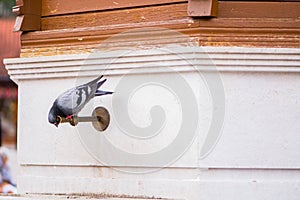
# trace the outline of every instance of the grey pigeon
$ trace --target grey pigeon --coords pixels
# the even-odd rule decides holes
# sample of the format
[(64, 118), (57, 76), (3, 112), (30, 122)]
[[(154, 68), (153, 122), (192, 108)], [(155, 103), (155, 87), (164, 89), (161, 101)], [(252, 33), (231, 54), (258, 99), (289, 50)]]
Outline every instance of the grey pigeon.
[(75, 115), (77, 115), (90, 100), (95, 96), (100, 96), (114, 93), (112, 92), (99, 90), (100, 86), (108, 79), (101, 80), (100, 82), (100, 80), (103, 76), (103, 75), (87, 83), (70, 89), (66, 91), (57, 97), (57, 98), (54, 102), (50, 110), (48, 115), (48, 119), (49, 123), (54, 124), (57, 128), (62, 119), (62, 117), (67, 118), (71, 118)]

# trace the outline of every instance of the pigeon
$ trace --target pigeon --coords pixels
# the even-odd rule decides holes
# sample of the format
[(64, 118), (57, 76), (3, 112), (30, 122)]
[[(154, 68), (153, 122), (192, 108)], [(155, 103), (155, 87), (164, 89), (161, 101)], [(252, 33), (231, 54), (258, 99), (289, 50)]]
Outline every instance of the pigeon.
[(54, 124), (57, 128), (60, 123), (61, 123), (62, 119), (62, 117), (65, 118), (70, 119), (75, 115), (77, 115), (92, 98), (96, 96), (100, 96), (114, 93), (113, 92), (100, 90), (98, 89), (105, 83), (106, 79), (100, 81), (100, 79), (104, 76), (102, 75), (97, 78), (87, 83), (70, 89), (66, 91), (57, 97), (52, 106), (50, 110), (48, 115), (48, 119), (49, 123)]

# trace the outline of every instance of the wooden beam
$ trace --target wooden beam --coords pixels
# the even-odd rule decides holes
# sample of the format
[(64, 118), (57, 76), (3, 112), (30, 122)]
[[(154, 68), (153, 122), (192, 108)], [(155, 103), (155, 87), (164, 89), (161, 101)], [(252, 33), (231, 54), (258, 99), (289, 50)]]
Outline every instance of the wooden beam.
[[(174, 4), (151, 7), (146, 7), (98, 12), (92, 12), (69, 15), (62, 15), (42, 18), (42, 30), (69, 29), (75, 28), (100, 27), (114, 29), (113, 27), (122, 27), (124, 26), (133, 28), (138, 26), (155, 25), (171, 23), (176, 23), (176, 19), (180, 21), (185, 20), (190, 21), (192, 24), (200, 20), (202, 25), (207, 24), (211, 24), (211, 26), (232, 27), (238, 22), (235, 21), (242, 21), (246, 26), (252, 23), (251, 19), (261, 19), (259, 24), (254, 24), (254, 26), (259, 26), (267, 20), (268, 24), (272, 23), (272, 27), (277, 24), (281, 26), (283, 21), (287, 26), (289, 21), (283, 20), (285, 19), (291, 18), (299, 21), (299, 16), (300, 2), (242, 2), (220, 1), (219, 4), (218, 18), (208, 19), (189, 18), (186, 13), (187, 8), (187, 4), (185, 3)], [(274, 21), (275, 24), (268, 20), (273, 18), (281, 18), (282, 20)], [(215, 24), (222, 20), (222, 23), (215, 25)], [(266, 14), (266, 10), (268, 10), (268, 14)], [(223, 20), (226, 19), (233, 19), (231, 20)], [(290, 20), (291, 23), (295, 21)], [(222, 24), (226, 23), (226, 26)]]
[(175, 20), (182, 19), (182, 17), (188, 18), (186, 12), (187, 8), (187, 4), (172, 4), (157, 6), (143, 7), (127, 9), (119, 9), (107, 11), (95, 12), (82, 13), (69, 15), (63, 15), (47, 17), (42, 17), (42, 30), (64, 29), (69, 28), (79, 28), (103, 26), (113, 26), (125, 24), (129, 25), (133, 27), (140, 23), (165, 23), (169, 20)]
[(209, 19), (205, 18), (192, 18), (187, 16), (187, 3), (168, 4), (156, 6), (144, 7), (138, 7), (127, 9), (108, 10), (99, 12), (94, 12), (80, 13), (69, 15), (62, 15), (42, 17), (42, 31), (38, 31), (26, 33), (21, 36), (22, 44), (22, 51), (21, 56), (26, 57), (46, 55), (69, 54), (73, 54), (91, 52), (96, 48), (98, 44), (118, 33), (138, 28), (153, 27), (160, 27), (174, 30), (182, 33), (197, 41), (202, 46), (235, 46), (268, 47), (300, 48), (300, 23), (299, 16), (300, 2), (249, 2), (219, 1), (218, 17)]
[(188, 15), (194, 17), (215, 17), (217, 16), (218, 6), (218, 1), (216, 0), (189, 0), (188, 3)]
[(16, 6), (13, 7), (13, 11), (17, 16), (14, 28), (14, 31), (32, 31), (41, 30), (41, 15), (42, 1), (40, 0), (17, 0), (16, 2)]
[(187, 2), (187, 0), (150, 0), (146, 1), (132, 0), (123, 0), (121, 1), (117, 0), (111, 1), (113, 0), (86, 0), (82, 1), (74, 0), (42, 0), (42, 5), (44, 5), (42, 8), (42, 16), (45, 17), (47, 16), (62, 15), (87, 12), (96, 11), (103, 11), (108, 10), (119, 9), (139, 7), (152, 6), (157, 5)]

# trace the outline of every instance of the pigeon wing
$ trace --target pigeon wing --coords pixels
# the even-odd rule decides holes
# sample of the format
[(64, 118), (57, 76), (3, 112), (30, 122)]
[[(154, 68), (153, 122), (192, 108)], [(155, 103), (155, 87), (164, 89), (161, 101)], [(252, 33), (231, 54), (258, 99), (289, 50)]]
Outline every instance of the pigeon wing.
[[(98, 83), (97, 82), (104, 76), (99, 76), (99, 77), (87, 83), (68, 90), (60, 95), (56, 100), (56, 104), (59, 110), (63, 112), (66, 116), (77, 114), (81, 111), (84, 106), (95, 96), (95, 93), (98, 87)], [(107, 80), (105, 79), (106, 80), (102, 81), (103, 83)]]
[(78, 114), (82, 109), (90, 100), (90, 99), (94, 97), (95, 91), (96, 89), (91, 88), (89, 85), (82, 85), (75, 88), (68, 90), (62, 94), (57, 98), (57, 107), (67, 116), (71, 115)]
[(73, 110), (75, 110), (77, 106), (74, 100), (75, 97), (76, 99), (76, 90), (77, 89), (73, 88), (69, 90), (68, 90), (60, 95), (56, 100), (56, 105), (59, 110), (66, 116), (71, 115), (73, 114)]

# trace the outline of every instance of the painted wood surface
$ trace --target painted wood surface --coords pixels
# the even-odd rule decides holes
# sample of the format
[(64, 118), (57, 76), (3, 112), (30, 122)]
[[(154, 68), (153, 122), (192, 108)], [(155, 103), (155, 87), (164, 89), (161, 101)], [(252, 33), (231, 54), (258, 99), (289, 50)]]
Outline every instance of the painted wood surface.
[(21, 57), (43, 56), (52, 55), (89, 53), (98, 45), (102, 42), (118, 33), (135, 29), (149, 27), (166, 28), (180, 32), (198, 41), (199, 46), (235, 46), (258, 47), (280, 47), (299, 48), (299, 29), (300, 25), (299, 18), (299, 2), (250, 2), (228, 1), (219, 1), (218, 17), (210, 19), (193, 18), (187, 16), (187, 2), (180, 2), (167, 4), (155, 5), (147, 7), (134, 7), (130, 8), (88, 12), (63, 15), (44, 16), (41, 21), (42, 31), (29, 32), (22, 35), (22, 46)]

